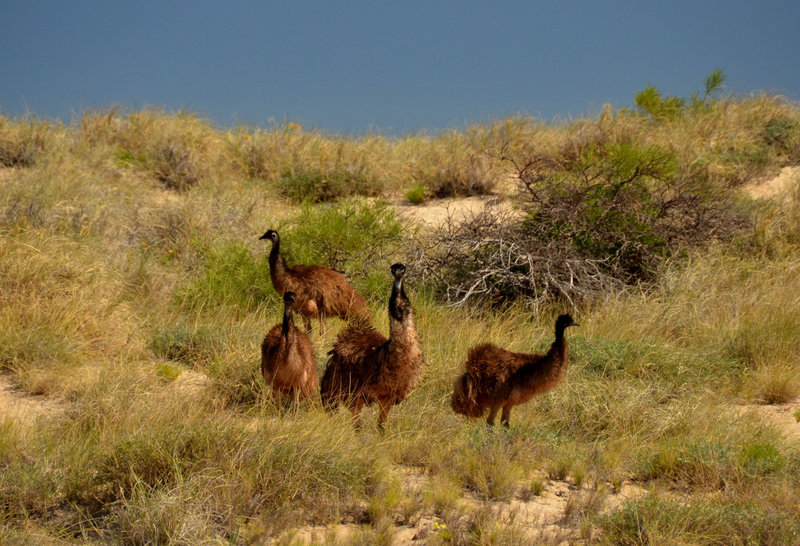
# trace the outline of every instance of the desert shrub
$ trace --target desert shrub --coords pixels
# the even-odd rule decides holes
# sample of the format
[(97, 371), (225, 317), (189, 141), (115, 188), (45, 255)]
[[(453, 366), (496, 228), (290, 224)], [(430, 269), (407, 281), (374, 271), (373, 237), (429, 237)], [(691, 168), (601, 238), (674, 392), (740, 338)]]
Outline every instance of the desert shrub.
[(491, 193), (503, 173), (498, 164), (497, 160), (486, 152), (486, 139), (469, 131), (466, 135), (456, 134), (446, 134), (431, 140), (427, 146), (418, 153), (411, 175), (418, 185), (424, 187), (427, 195), (439, 198), (447, 197), (481, 195)]
[(275, 295), (271, 283), (266, 256), (255, 257), (247, 246), (240, 242), (232, 241), (225, 241), (216, 243), (195, 242), (200, 255), (200, 272), (191, 276), (176, 288), (175, 295), (180, 303), (190, 309), (201, 309), (205, 307), (225, 304), (252, 310)]
[(653, 544), (676, 543), (707, 544), (752, 544), (775, 545), (795, 543), (800, 537), (800, 523), (787, 514), (768, 510), (753, 504), (745, 503), (717, 503), (700, 501), (685, 504), (651, 495), (645, 499), (628, 503), (620, 510), (598, 519), (603, 535), (604, 542), (611, 544)]
[(677, 118), (682, 112), (686, 103), (685, 99), (672, 95), (662, 97), (661, 92), (656, 88), (649, 84), (647, 87), (635, 95), (635, 104), (640, 111), (649, 115), (656, 120), (671, 120)]
[(0, 114), (0, 166), (9, 167), (27, 167), (33, 165), (45, 152), (49, 139), (50, 128), (48, 123), (39, 121), (29, 117), (17, 120), (12, 120)]
[[(114, 160), (119, 167), (134, 166), (147, 172), (169, 189), (182, 190), (195, 186), (204, 178), (208, 176), (220, 155), (218, 139), (207, 122), (188, 112), (168, 113), (155, 110), (143, 110), (116, 121), (112, 115), (106, 128), (101, 131), (109, 143), (114, 145)], [(87, 130), (89, 135), (95, 135), (97, 123), (92, 123)]]
[(381, 194), (381, 185), (380, 181), (373, 179), (365, 168), (352, 169), (347, 167), (339, 167), (329, 170), (301, 168), (286, 169), (281, 175), (278, 181), (278, 187), (282, 194), (297, 202), (310, 202), (314, 203), (334, 200), (358, 195), (367, 196), (376, 196)]
[(702, 98), (697, 93), (693, 93), (689, 100), (673, 95), (663, 96), (658, 89), (649, 84), (646, 88), (635, 95), (634, 102), (639, 112), (648, 115), (653, 119), (659, 121), (672, 121), (682, 115), (689, 105), (696, 110), (708, 106), (709, 99), (722, 88), (727, 77), (723, 70), (717, 68), (706, 77), (704, 94)]
[(660, 263), (684, 250), (731, 236), (745, 221), (733, 203), (732, 195), (719, 186), (711, 183), (703, 170), (680, 166), (672, 152), (658, 147), (616, 142), (600, 128), (594, 133), (580, 133), (553, 155), (504, 156), (516, 169), (521, 186), (520, 207), (524, 215), (489, 209), (460, 223), (448, 223), (434, 235), (432, 245), (423, 260), (427, 273), (439, 280), (449, 303), (461, 304), (471, 299), (501, 303), (521, 297), (533, 303), (557, 299), (577, 300), (592, 299), (629, 284), (655, 280)]
[(444, 197), (482, 195), (490, 193), (497, 183), (491, 171), (490, 159), (484, 155), (476, 152), (463, 157), (459, 162), (453, 161), (440, 166), (432, 175), (428, 182), (429, 190), (434, 197)]
[(762, 134), (764, 144), (779, 153), (784, 154), (791, 163), (797, 163), (800, 159), (800, 124), (798, 120), (783, 116), (777, 116), (772, 118), (767, 122)]
[(401, 247), (410, 230), (401, 224), (388, 202), (349, 201), (336, 206), (311, 207), (307, 205), (303, 207), (298, 215), (288, 221), (287, 228), (282, 230), (281, 237), (287, 243), (281, 247), (290, 263), (313, 263), (323, 265), (351, 276), (359, 287), (370, 293), (373, 288), (383, 295), (387, 277), (386, 271), (391, 264), (398, 261), (406, 254)]
[(412, 188), (406, 192), (405, 196), (411, 204), (417, 205), (423, 203), (426, 199), (426, 188), (422, 185), (417, 185)]

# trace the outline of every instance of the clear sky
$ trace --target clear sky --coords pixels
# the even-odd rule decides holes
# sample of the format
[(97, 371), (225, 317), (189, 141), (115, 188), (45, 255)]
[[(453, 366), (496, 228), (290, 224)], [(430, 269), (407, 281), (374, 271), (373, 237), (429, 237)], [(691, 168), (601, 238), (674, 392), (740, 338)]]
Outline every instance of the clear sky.
[(701, 89), (706, 75), (718, 67), (728, 73), (726, 92), (742, 94), (765, 89), (800, 101), (800, 0), (762, 1), (719, 0), (667, 1), (413, 1), (258, 1), (162, 0), (158, 1), (0, 0), (0, 112), (12, 116), (29, 112), (41, 117), (69, 120), (82, 111), (116, 105), (136, 109), (148, 106), (192, 110), (224, 127), (241, 123), (261, 125), (291, 120), (308, 127), (355, 134), (371, 130), (389, 134), (446, 129), (520, 113), (546, 119), (578, 117), (599, 111), (606, 102), (618, 107), (632, 104), (634, 94), (650, 82), (664, 93), (686, 96)]

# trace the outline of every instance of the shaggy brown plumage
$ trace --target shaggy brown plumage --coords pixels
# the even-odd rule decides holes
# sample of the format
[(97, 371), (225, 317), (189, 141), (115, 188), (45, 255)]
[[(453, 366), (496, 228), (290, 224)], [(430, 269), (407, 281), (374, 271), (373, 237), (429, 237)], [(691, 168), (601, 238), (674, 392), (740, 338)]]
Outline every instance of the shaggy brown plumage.
[(390, 334), (388, 339), (370, 326), (358, 325), (350, 326), (338, 336), (330, 355), (321, 383), (321, 395), (324, 406), (330, 411), (340, 404), (350, 407), (357, 425), (360, 419), (360, 412), (365, 405), (377, 404), (379, 408), (378, 426), (382, 431), (391, 406), (404, 400), (415, 386), (419, 378), (424, 359), (414, 323), (413, 310), (403, 288), (402, 279), (406, 268), (401, 264), (394, 264), (391, 269), (394, 280), (389, 301)]
[(451, 406), (455, 412), (471, 417), (481, 417), (486, 409), (491, 409), (486, 423), (493, 425), (498, 411), (502, 408), (501, 422), (508, 427), (511, 407), (527, 402), (535, 395), (549, 390), (561, 381), (565, 373), (569, 361), (568, 348), (563, 331), (570, 326), (579, 326), (567, 313), (558, 317), (555, 324), (555, 340), (547, 354), (541, 355), (512, 352), (488, 343), (476, 346), (469, 350), (465, 364), (466, 372), (454, 380)]
[(325, 320), (326, 316), (336, 316), (347, 319), (356, 319), (361, 322), (369, 323), (369, 310), (364, 298), (347, 280), (342, 274), (326, 267), (315, 265), (302, 265), (288, 266), (280, 252), (280, 239), (277, 231), (269, 230), (259, 238), (272, 241), (272, 248), (269, 256), (270, 274), (273, 285), (277, 293), (282, 296), (289, 290), (295, 293), (297, 301), (293, 308), (304, 316), (307, 331), (311, 332), (311, 318), (318, 317), (323, 335), (326, 329)]
[(288, 394), (296, 405), (300, 399), (311, 396), (319, 386), (312, 345), (307, 335), (295, 327), (292, 316), (292, 306), (296, 300), (295, 294), (288, 290), (284, 295), (284, 309), (283, 322), (274, 326), (267, 334), (261, 346), (262, 357), (261, 370), (265, 380), (272, 388), (276, 403), (280, 407), (284, 404), (283, 396)]

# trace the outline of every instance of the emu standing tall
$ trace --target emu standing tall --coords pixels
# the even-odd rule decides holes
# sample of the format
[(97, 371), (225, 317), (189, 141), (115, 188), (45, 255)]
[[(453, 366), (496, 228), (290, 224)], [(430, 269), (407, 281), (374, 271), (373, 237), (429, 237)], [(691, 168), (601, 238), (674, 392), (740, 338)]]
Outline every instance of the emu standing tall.
[(302, 265), (288, 266), (280, 252), (280, 239), (277, 231), (269, 230), (259, 238), (272, 241), (272, 248), (269, 256), (270, 274), (273, 286), (278, 294), (282, 296), (288, 291), (294, 291), (297, 301), (293, 308), (304, 316), (307, 332), (311, 332), (311, 317), (319, 317), (322, 334), (326, 331), (325, 316), (337, 316), (348, 319), (355, 318), (361, 321), (369, 322), (369, 310), (363, 296), (351, 285), (341, 273), (319, 265)]
[(454, 380), (451, 398), (451, 406), (455, 412), (471, 417), (481, 417), (486, 409), (490, 409), (487, 421), (488, 425), (493, 426), (498, 411), (502, 408), (501, 423), (508, 428), (511, 408), (528, 401), (535, 395), (551, 389), (561, 381), (565, 374), (569, 361), (568, 346), (563, 333), (568, 326), (579, 326), (567, 313), (558, 317), (555, 324), (555, 340), (546, 354), (542, 355), (512, 352), (488, 343), (477, 346), (469, 350), (465, 366), (466, 372)]
[(291, 307), (296, 301), (295, 293), (288, 291), (284, 294), (284, 311), (282, 324), (275, 325), (267, 334), (261, 346), (262, 355), (261, 370), (265, 380), (272, 388), (276, 403), (280, 408), (283, 404), (283, 395), (290, 395), (296, 406), (301, 398), (311, 396), (319, 386), (312, 345), (307, 335), (294, 326)]
[(406, 398), (418, 381), (424, 361), (421, 347), (414, 323), (413, 310), (403, 288), (404, 265), (398, 263), (390, 267), (394, 280), (388, 306), (390, 326), (390, 332), (388, 340), (371, 326), (353, 325), (340, 333), (330, 355), (321, 384), (321, 398), (326, 409), (331, 410), (341, 403), (350, 408), (356, 423), (360, 425), (360, 412), (365, 405), (377, 404), (379, 408), (378, 427), (382, 431), (392, 405), (397, 404)]

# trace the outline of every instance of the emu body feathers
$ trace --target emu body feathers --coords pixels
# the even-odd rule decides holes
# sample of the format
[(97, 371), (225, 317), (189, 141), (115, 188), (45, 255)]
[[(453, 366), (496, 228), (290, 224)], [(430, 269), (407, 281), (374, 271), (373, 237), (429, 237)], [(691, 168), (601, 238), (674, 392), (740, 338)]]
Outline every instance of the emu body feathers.
[(455, 412), (471, 417), (481, 417), (486, 409), (490, 410), (486, 423), (493, 425), (498, 411), (502, 408), (501, 422), (508, 427), (511, 407), (527, 402), (535, 395), (551, 389), (564, 377), (569, 360), (568, 348), (563, 332), (568, 326), (578, 326), (569, 315), (562, 315), (557, 318), (555, 328), (556, 338), (549, 351), (544, 355), (511, 352), (491, 344), (483, 344), (469, 349), (465, 366), (466, 372), (454, 380), (451, 398), (451, 407)]
[(347, 280), (341, 273), (319, 265), (302, 265), (288, 266), (280, 252), (280, 239), (276, 231), (268, 230), (260, 239), (272, 240), (272, 248), (269, 256), (270, 274), (273, 286), (278, 294), (282, 296), (288, 291), (294, 292), (296, 300), (293, 308), (304, 316), (307, 332), (311, 331), (311, 318), (319, 317), (321, 330), (325, 332), (325, 318), (330, 315), (349, 319), (354, 318), (363, 321), (369, 322), (369, 310), (365, 299)]
[(280, 407), (284, 395), (290, 396), (296, 405), (301, 398), (311, 396), (319, 386), (312, 345), (307, 335), (296, 328), (293, 322), (291, 309), (296, 299), (293, 292), (289, 291), (284, 294), (285, 309), (282, 324), (275, 325), (267, 334), (261, 345), (262, 356), (261, 367), (262, 374), (267, 384), (271, 385), (276, 402)]
[(390, 335), (388, 339), (370, 326), (358, 325), (350, 326), (339, 335), (332, 349), (321, 384), (321, 395), (324, 406), (330, 410), (342, 403), (350, 408), (357, 423), (364, 405), (378, 404), (380, 411), (377, 425), (382, 429), (391, 407), (405, 399), (417, 383), (424, 360), (414, 323), (412, 307), (402, 287), (402, 278), (406, 270), (402, 264), (394, 264), (391, 271), (395, 279), (389, 301)]

